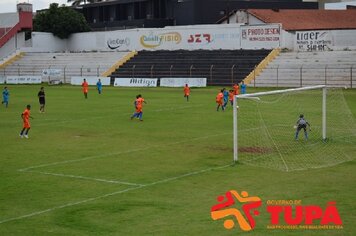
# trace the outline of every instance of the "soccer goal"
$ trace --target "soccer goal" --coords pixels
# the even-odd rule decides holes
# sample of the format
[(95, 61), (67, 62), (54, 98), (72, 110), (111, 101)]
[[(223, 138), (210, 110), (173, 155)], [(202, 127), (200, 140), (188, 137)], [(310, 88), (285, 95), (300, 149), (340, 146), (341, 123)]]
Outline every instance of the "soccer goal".
[[(234, 99), (233, 114), (233, 143), (234, 149), (233, 160), (247, 164), (288, 171), (322, 167), (344, 162), (352, 158), (343, 149), (348, 147), (348, 142), (341, 142), (347, 140), (354, 140), (356, 127), (354, 119), (346, 103), (341, 89), (332, 89), (322, 85), (290, 89), (278, 90), (248, 94), (236, 95)], [(304, 129), (298, 129), (297, 122), (301, 114), (310, 125), (311, 131), (308, 126)]]

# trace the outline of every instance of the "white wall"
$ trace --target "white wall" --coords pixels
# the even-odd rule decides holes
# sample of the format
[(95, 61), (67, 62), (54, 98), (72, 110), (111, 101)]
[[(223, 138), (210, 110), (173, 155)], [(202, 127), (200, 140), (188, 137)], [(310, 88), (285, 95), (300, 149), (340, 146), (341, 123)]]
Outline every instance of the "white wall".
[(356, 30), (334, 30), (336, 31), (332, 31), (332, 36), (334, 43), (333, 49), (336, 50), (343, 50), (347, 48), (349, 49), (356, 50)]
[(69, 39), (65, 40), (61, 40), (48, 33), (33, 32), (32, 43), (32, 49), (24, 49), (27, 51), (50, 52), (61, 51), (116, 51), (149, 50), (175, 50), (184, 49), (188, 50), (211, 49), (241, 49), (240, 24), (230, 24), (228, 25), (207, 25), (187, 26), (159, 28), (153, 28), (135, 29), (100, 32), (96, 32), (78, 33), (71, 35)]
[(55, 36), (51, 33), (39, 32), (32, 32), (32, 47), (30, 48), (22, 48), (21, 50), (25, 51), (40, 52), (57, 52), (66, 51), (67, 49), (67, 40), (65, 39), (63, 40)]
[[(32, 42), (33, 48), (24, 48), (24, 51), (50, 52), (67, 51), (105, 51), (160, 50), (177, 50), (181, 49), (190, 50), (208, 49), (206, 50), (227, 49), (257, 49), (261, 48), (270, 49), (278, 47), (285, 48), (292, 50), (296, 49), (296, 37), (297, 33), (294, 31), (285, 31), (281, 29), (279, 24), (270, 24), (244, 25), (236, 24), (208, 25), (184, 26), (160, 28), (146, 28), (123, 30), (100, 32), (77, 33), (72, 35), (66, 40), (62, 40), (48, 33), (33, 32)], [(326, 33), (328, 41), (330, 41), (328, 48), (332, 50), (346, 50), (344, 49), (356, 50), (356, 30), (333, 30)], [(250, 35), (252, 38), (246, 37), (246, 32), (252, 32), (257, 29), (268, 33), (262, 34)], [(249, 15), (249, 22), (262, 23), (256, 17)], [(277, 33), (273, 33), (278, 26), (280, 30)]]
[(102, 39), (106, 33), (107, 32), (88, 32), (84, 33), (76, 33), (71, 35), (68, 40), (68, 44), (67, 50), (75, 52), (76, 51), (107, 51), (105, 47), (104, 40), (104, 38), (101, 43), (101, 41), (98, 39)]
[(295, 32), (290, 32), (283, 30), (281, 30), (281, 48), (287, 48), (292, 50), (294, 47), (294, 42)]
[(144, 50), (173, 50), (184, 49), (188, 50), (205, 49), (235, 49), (240, 48), (240, 32), (239, 25), (204, 25), (176, 27), (135, 29), (111, 31), (105, 32), (96, 32), (72, 35), (69, 40), (69, 51), (84, 50), (121, 51)]
[(16, 34), (16, 36), (12, 38), (4, 45), (0, 48), (0, 60), (1, 60), (8, 56), (12, 54), (17, 50), (21, 48), (25, 45), (25, 33), (23, 32), (19, 32), (21, 33)]

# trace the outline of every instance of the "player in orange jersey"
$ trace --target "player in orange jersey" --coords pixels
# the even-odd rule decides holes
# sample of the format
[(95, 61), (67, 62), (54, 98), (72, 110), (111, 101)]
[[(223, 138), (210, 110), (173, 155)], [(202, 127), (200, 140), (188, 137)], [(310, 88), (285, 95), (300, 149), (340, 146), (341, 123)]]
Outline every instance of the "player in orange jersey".
[(83, 79), (82, 87), (84, 95), (87, 100), (88, 96), (87, 98), (88, 91), (88, 82), (87, 84), (86, 79)]
[(141, 121), (143, 121), (142, 117), (143, 113), (142, 109), (143, 107), (143, 103), (147, 104), (146, 103), (146, 101), (142, 98), (141, 94), (140, 94), (136, 96), (136, 99), (134, 103), (135, 105), (136, 110), (134, 114), (131, 116), (131, 120), (135, 117), (139, 119)]
[(223, 100), (224, 95), (223, 94), (223, 90), (221, 90), (216, 97), (217, 109), (215, 110), (219, 111), (219, 108), (221, 105), (222, 111), (224, 111)]
[(188, 84), (185, 84), (184, 89), (184, 96), (186, 99), (188, 103), (189, 100), (190, 90), (190, 86), (189, 88)]
[(233, 106), (234, 94), (234, 90), (229, 90), (229, 99), (231, 106)]
[(21, 117), (23, 120), (23, 128), (20, 133), (19, 135), (22, 139), (23, 137), (28, 138), (28, 133), (30, 129), (30, 125), (29, 118), (33, 119), (34, 118), (30, 116), (31, 105), (27, 105), (27, 107), (21, 115)]
[(239, 93), (239, 85), (238, 84), (234, 84), (233, 87), (234, 95), (238, 95)]

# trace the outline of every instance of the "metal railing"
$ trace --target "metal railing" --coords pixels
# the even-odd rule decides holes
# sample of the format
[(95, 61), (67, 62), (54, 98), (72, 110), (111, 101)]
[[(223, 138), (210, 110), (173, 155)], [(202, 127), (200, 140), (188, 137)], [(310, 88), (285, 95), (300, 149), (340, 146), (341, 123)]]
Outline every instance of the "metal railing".
[(334, 66), (336, 65), (322, 65), (318, 66), (312, 65), (300, 65), (293, 67), (289, 67), (278, 65), (266, 68), (265, 68), (260, 75), (254, 75), (255, 79), (253, 81), (253, 85), (257, 87), (262, 87), (266, 86), (275, 87), (300, 87), (314, 85), (325, 85), (339, 87), (345, 87), (354, 88), (356, 83), (355, 72), (356, 74), (356, 65)]
[[(236, 64), (227, 66), (213, 64), (203, 67), (198, 64), (192, 64), (184, 66), (176, 65), (172, 64), (163, 69), (158, 64), (152, 64), (142, 70), (138, 65), (133, 65), (129, 68), (119, 69), (119, 72), (114, 72), (113, 76), (120, 77), (148, 77), (152, 78), (171, 77), (206, 77), (208, 85), (230, 85), (239, 82), (243, 79), (252, 71), (254, 78), (252, 85), (258, 87), (299, 87), (322, 84), (327, 85), (354, 88), (356, 83), (356, 65), (334, 66), (336, 65), (322, 65), (318, 66), (312, 65), (299, 65), (291, 67), (280, 65), (271, 66), (262, 70), (261, 74), (256, 74), (253, 67), (240, 66)], [(43, 66), (37, 65), (31, 67), (19, 64), (15, 64), (0, 70), (0, 76), (10, 76), (8, 75), (20, 76), (33, 75), (42, 76), (43, 81), (60, 80), (65, 83), (69, 83), (72, 76), (99, 76), (108, 69), (109, 65), (97, 65), (93, 66), (83, 65), (51, 65)], [(46, 69), (52, 69), (60, 71), (59, 75), (51, 75), (47, 76), (42, 73)]]
[(149, 77), (153, 78), (168, 77), (206, 77), (207, 79), (208, 85), (223, 84), (230, 85), (239, 82), (247, 76), (252, 71), (254, 79), (252, 82), (254, 86), (283, 87), (302, 87), (304, 86), (325, 84), (326, 85), (348, 87), (353, 88), (356, 83), (356, 78), (354, 78), (356, 73), (356, 65), (337, 67), (330, 65), (313, 66), (305, 65), (301, 65), (292, 67), (288, 67), (279, 65), (263, 69), (261, 73), (256, 72), (254, 67), (242, 67), (235, 64), (229, 67), (212, 64), (203, 68), (195, 64), (187, 65), (183, 67), (178, 65), (171, 65), (165, 69), (159, 68), (159, 65), (149, 65), (149, 69), (142, 69), (138, 66), (133, 64), (131, 68), (126, 68), (122, 71), (119, 71), (117, 75), (125, 77)]
[(163, 68), (156, 64), (147, 65), (143, 68), (141, 68), (135, 64), (134, 64), (129, 67), (120, 69), (112, 75), (115, 77), (128, 77), (132, 78), (141, 77), (151, 78), (172, 77), (206, 77), (209, 85), (214, 85), (218, 81), (224, 80), (226, 84), (230, 84), (236, 83), (240, 81), (250, 72), (255, 68), (253, 67), (239, 67), (238, 65), (234, 65), (227, 67), (226, 66), (222, 67), (217, 65), (212, 64), (208, 66), (201, 67), (196, 64), (191, 64), (183, 67), (179, 65), (170, 65), (163, 69)]
[[(60, 66), (56, 65), (52, 65), (40, 66), (39, 65), (33, 66), (26, 66), (19, 64), (13, 64), (13, 65), (0, 69), (0, 76), (42, 76), (42, 81), (46, 82), (52, 80), (60, 80), (64, 83), (69, 83), (72, 76), (99, 76), (108, 69), (108, 66), (98, 65), (94, 66), (80, 65), (76, 66), (68, 65)], [(57, 72), (51, 75), (46, 75), (43, 70), (51, 71), (52, 70)]]

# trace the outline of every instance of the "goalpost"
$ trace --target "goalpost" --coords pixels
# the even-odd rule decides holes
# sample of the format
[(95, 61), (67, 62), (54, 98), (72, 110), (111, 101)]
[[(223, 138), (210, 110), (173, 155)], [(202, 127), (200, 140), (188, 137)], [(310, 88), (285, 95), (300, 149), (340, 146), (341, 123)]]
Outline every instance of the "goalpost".
[[(243, 94), (234, 96), (233, 105), (233, 147), (234, 151), (233, 156), (233, 161), (236, 162), (239, 158), (239, 141), (238, 143), (239, 138), (238, 119), (239, 115), (238, 114), (240, 110), (237, 103), (241, 99), (245, 100), (246, 99), (257, 102), (257, 103), (261, 100), (263, 100), (265, 96), (271, 95), (284, 94), (290, 94), (299, 92), (303, 91), (314, 90), (322, 90), (321, 107), (321, 138), (324, 142), (327, 138), (326, 133), (326, 103), (327, 87), (324, 85), (320, 85), (316, 86), (304, 87), (292, 89), (279, 90), (249, 94)], [(286, 167), (288, 172), (288, 167), (283, 158), (281, 157)], [(265, 152), (265, 150), (257, 149), (257, 151), (261, 152)], [(255, 133), (260, 131), (256, 129), (251, 132)], [(271, 134), (267, 134), (272, 140)], [(264, 121), (260, 122), (265, 126)], [(245, 107), (241, 107), (241, 109), (245, 109)], [(308, 113), (306, 118), (308, 121)], [(262, 129), (269, 129), (265, 127)], [(262, 120), (263, 117), (259, 118)]]

